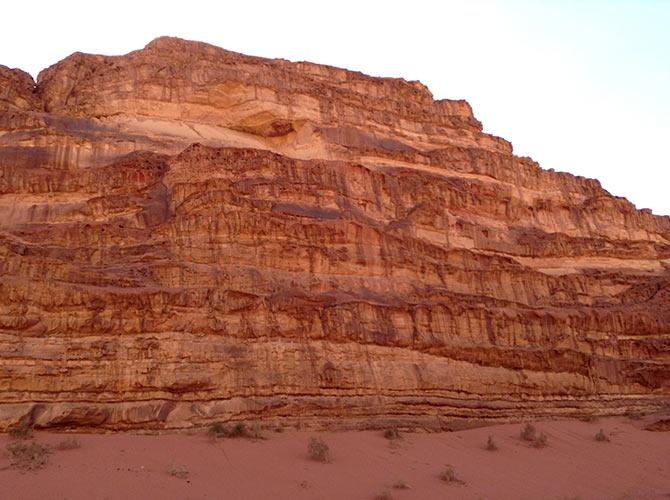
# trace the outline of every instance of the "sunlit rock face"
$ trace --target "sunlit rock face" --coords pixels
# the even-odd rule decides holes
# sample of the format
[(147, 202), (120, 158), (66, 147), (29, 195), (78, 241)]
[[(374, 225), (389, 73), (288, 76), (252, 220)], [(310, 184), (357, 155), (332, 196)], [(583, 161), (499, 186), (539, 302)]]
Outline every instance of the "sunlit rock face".
[(656, 216), (606, 192), (597, 181), (541, 169), (532, 159), (513, 156), (510, 142), (484, 133), (466, 101), (435, 100), (421, 83), (373, 77), (333, 67), (244, 56), (200, 43), (160, 37), (141, 50), (119, 57), (75, 54), (40, 73), (36, 83), (23, 71), (0, 68), (0, 429), (23, 419), (37, 426), (116, 428), (177, 428), (230, 419), (360, 427), (396, 422), (445, 429), (458, 420), (624, 413), (657, 408), (670, 400), (670, 218)]

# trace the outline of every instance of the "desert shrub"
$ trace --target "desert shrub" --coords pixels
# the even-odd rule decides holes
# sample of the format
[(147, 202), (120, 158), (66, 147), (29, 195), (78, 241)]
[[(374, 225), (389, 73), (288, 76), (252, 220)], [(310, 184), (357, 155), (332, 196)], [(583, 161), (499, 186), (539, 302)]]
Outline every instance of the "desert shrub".
[(12, 438), (19, 439), (28, 439), (32, 437), (32, 428), (28, 422), (24, 421), (25, 422), (20, 422), (12, 426), (8, 429), (8, 433)]
[(535, 437), (532, 441), (532, 446), (536, 448), (542, 448), (546, 447), (548, 443), (548, 439), (546, 435), (547, 434), (541, 433)]
[(393, 483), (392, 488), (400, 490), (401, 489), (410, 489), (409, 485), (404, 481), (402, 480), (398, 480)]
[(598, 417), (594, 415), (586, 415), (579, 418), (579, 419), (584, 422), (591, 423), (598, 421)]
[(68, 436), (68, 437), (59, 442), (56, 446), (56, 449), (61, 450), (69, 450), (76, 449), (81, 447), (79, 440), (74, 436)]
[(7, 445), (6, 450), (11, 466), (23, 471), (32, 471), (40, 469), (46, 466), (48, 462), (48, 456), (50, 452), (49, 446), (34, 442), (12, 442)]
[(547, 446), (548, 439), (546, 435), (541, 432), (538, 436), (537, 430), (533, 424), (527, 423), (522, 430), (520, 434), (521, 439), (525, 441), (529, 441), (531, 445), (536, 448), (543, 448)]
[(242, 422), (239, 422), (235, 423), (230, 432), (229, 436), (232, 437), (246, 437), (248, 434), (248, 430), (246, 424)]
[(208, 429), (208, 435), (213, 438), (238, 438), (242, 437), (259, 439), (262, 438), (260, 423), (255, 423), (249, 427), (243, 422), (238, 422), (230, 426), (222, 422), (213, 422)]
[(604, 433), (603, 429), (600, 429), (598, 433), (595, 434), (595, 440), (601, 442), (607, 442), (610, 440), (608, 436)]
[(391, 494), (390, 490), (386, 489), (375, 495), (375, 500), (392, 500), (393, 498), (392, 494)]
[(188, 469), (185, 466), (181, 465), (177, 465), (173, 464), (168, 470), (168, 474), (174, 477), (181, 479), (185, 479), (188, 477), (189, 473)]
[(640, 420), (643, 418), (643, 414), (641, 412), (633, 410), (634, 409), (629, 409), (625, 414), (629, 419), (634, 420)]
[(440, 472), (439, 477), (443, 482), (450, 484), (464, 484), (464, 482), (457, 477), (455, 469), (452, 465), (446, 465), (444, 469)]
[(255, 422), (249, 427), (246, 438), (247, 437), (254, 439), (263, 439), (262, 430), (260, 423), (256, 422)]
[(496, 451), (498, 448), (493, 438), (493, 436), (489, 435), (486, 446), (486, 450), (491, 451)]
[(226, 425), (222, 422), (217, 421), (212, 423), (208, 428), (208, 435), (213, 438), (224, 437), (228, 437), (228, 430)]
[(383, 434), (386, 439), (393, 440), (399, 439), (402, 437), (399, 430), (398, 429), (394, 427), (390, 427), (390, 428), (385, 429)]
[(308, 455), (310, 459), (324, 463), (329, 461), (330, 457), (329, 446), (320, 438), (315, 437), (311, 437), (308, 444)]
[(525, 440), (526, 441), (534, 441), (536, 438), (536, 429), (533, 424), (527, 423), (522, 430), (520, 434), (521, 439)]

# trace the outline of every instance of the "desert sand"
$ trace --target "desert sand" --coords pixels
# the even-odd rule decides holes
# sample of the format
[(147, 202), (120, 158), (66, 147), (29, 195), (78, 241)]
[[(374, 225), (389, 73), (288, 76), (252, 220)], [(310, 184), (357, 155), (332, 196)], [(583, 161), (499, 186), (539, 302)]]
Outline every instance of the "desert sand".
[[(670, 497), (670, 433), (644, 431), (645, 422), (621, 417), (590, 422), (576, 421), (534, 422), (534, 426), (548, 436), (548, 445), (540, 450), (532, 447), (518, 437), (523, 424), (505, 424), (445, 433), (401, 433), (401, 439), (387, 440), (380, 431), (319, 432), (288, 430), (282, 432), (264, 431), (262, 440), (239, 438), (212, 439), (203, 431), (156, 435), (116, 434), (74, 434), (81, 446), (76, 449), (52, 452), (46, 467), (35, 472), (21, 472), (11, 467), (7, 457), (0, 458), (0, 498), (28, 500), (157, 499), (367, 499), (382, 498), (409, 499), (660, 499)], [(320, 463), (307, 458), (307, 442), (312, 435), (322, 438), (330, 447), (330, 463)], [(36, 432), (32, 440), (54, 447), (70, 434)], [(448, 464), (453, 466), (460, 483), (449, 484), (440, 479), (440, 473)], [(498, 450), (489, 452), (485, 446), (489, 435), (494, 437)], [(610, 442), (597, 442), (593, 436), (602, 428)], [(3, 434), (0, 441), (3, 450), (11, 439)], [(189, 473), (182, 478), (171, 475), (170, 470)], [(403, 481), (409, 488), (397, 489), (392, 486)]]

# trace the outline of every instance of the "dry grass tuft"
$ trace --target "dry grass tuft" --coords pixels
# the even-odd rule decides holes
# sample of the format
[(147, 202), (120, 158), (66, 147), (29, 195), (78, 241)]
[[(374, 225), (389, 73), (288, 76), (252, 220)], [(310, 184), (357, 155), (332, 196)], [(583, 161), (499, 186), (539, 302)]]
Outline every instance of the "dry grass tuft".
[(51, 452), (48, 446), (39, 443), (33, 442), (28, 443), (24, 442), (13, 442), (6, 446), (7, 453), (11, 466), (22, 471), (34, 471), (44, 468), (48, 462), (48, 456)]
[(521, 439), (525, 441), (532, 441), (536, 439), (536, 434), (537, 432), (535, 427), (533, 424), (527, 423), (522, 430), (520, 434)]
[(625, 416), (632, 420), (641, 420), (644, 416), (642, 412), (631, 409), (629, 409), (625, 414)]
[(498, 447), (493, 438), (494, 437), (490, 435), (488, 438), (486, 446), (486, 450), (490, 451), (494, 451), (498, 450)]
[(61, 451), (68, 450), (77, 449), (81, 447), (81, 444), (76, 436), (68, 436), (68, 437), (59, 442), (56, 446), (56, 449)]
[(385, 489), (379, 493), (374, 496), (375, 500), (391, 500), (394, 498), (393, 497), (390, 490), (389, 489)]
[(600, 429), (598, 433), (595, 434), (595, 440), (599, 442), (609, 442), (610, 438), (604, 433), (603, 429)]
[(455, 468), (451, 465), (446, 465), (444, 469), (440, 472), (439, 477), (443, 482), (450, 484), (460, 485), (464, 485), (465, 482), (458, 478), (456, 474)]
[(320, 438), (315, 437), (311, 437), (308, 444), (308, 455), (310, 459), (316, 461), (320, 462), (325, 463), (330, 461), (330, 455), (329, 446)]
[(187, 479), (189, 475), (188, 469), (183, 465), (177, 465), (173, 464), (168, 470), (168, 474), (179, 479)]
[(537, 430), (533, 424), (529, 423), (525, 425), (520, 434), (522, 440), (530, 442), (530, 445), (538, 449), (546, 447), (548, 443), (548, 439), (546, 434), (542, 433), (538, 434)]
[(263, 439), (260, 423), (254, 423), (249, 427), (243, 422), (238, 422), (232, 425), (228, 425), (222, 422), (213, 422), (208, 429), (208, 435), (213, 438), (240, 438)]
[(401, 480), (398, 480), (392, 484), (392, 488), (397, 490), (410, 489), (410, 487), (405, 481)]
[(545, 433), (540, 433), (531, 443), (533, 447), (540, 449), (546, 447), (548, 443), (548, 439)]
[(8, 429), (8, 433), (10, 437), (17, 439), (27, 439), (31, 438), (33, 433), (32, 428), (29, 423), (24, 421), (12, 426)]
[(394, 427), (390, 427), (390, 428), (385, 429), (383, 434), (386, 439), (393, 440), (401, 439), (402, 437), (399, 430), (398, 429)]

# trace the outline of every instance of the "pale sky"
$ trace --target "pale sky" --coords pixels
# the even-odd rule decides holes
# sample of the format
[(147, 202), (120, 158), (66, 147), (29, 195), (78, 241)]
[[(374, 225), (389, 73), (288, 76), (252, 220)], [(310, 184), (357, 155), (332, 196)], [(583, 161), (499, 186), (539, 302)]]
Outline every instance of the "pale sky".
[(390, 76), (423, 81), (437, 98), (468, 99), (485, 130), (511, 141), (517, 155), (530, 156), (544, 167), (599, 179), (612, 194), (626, 197), (640, 208), (650, 208), (657, 214), (670, 215), (670, 32), (670, 0), (421, 1), (266, 1), (240, 0), (235, 2), (190, 0), (150, 2), (119, 0), (113, 2), (34, 0), (5, 2), (0, 9), (3, 20), (0, 35), (0, 64), (21, 68), (34, 75), (75, 51), (116, 55), (140, 48), (157, 36), (168, 35), (202, 41), (250, 55), (308, 61), (348, 68), (377, 76)]

